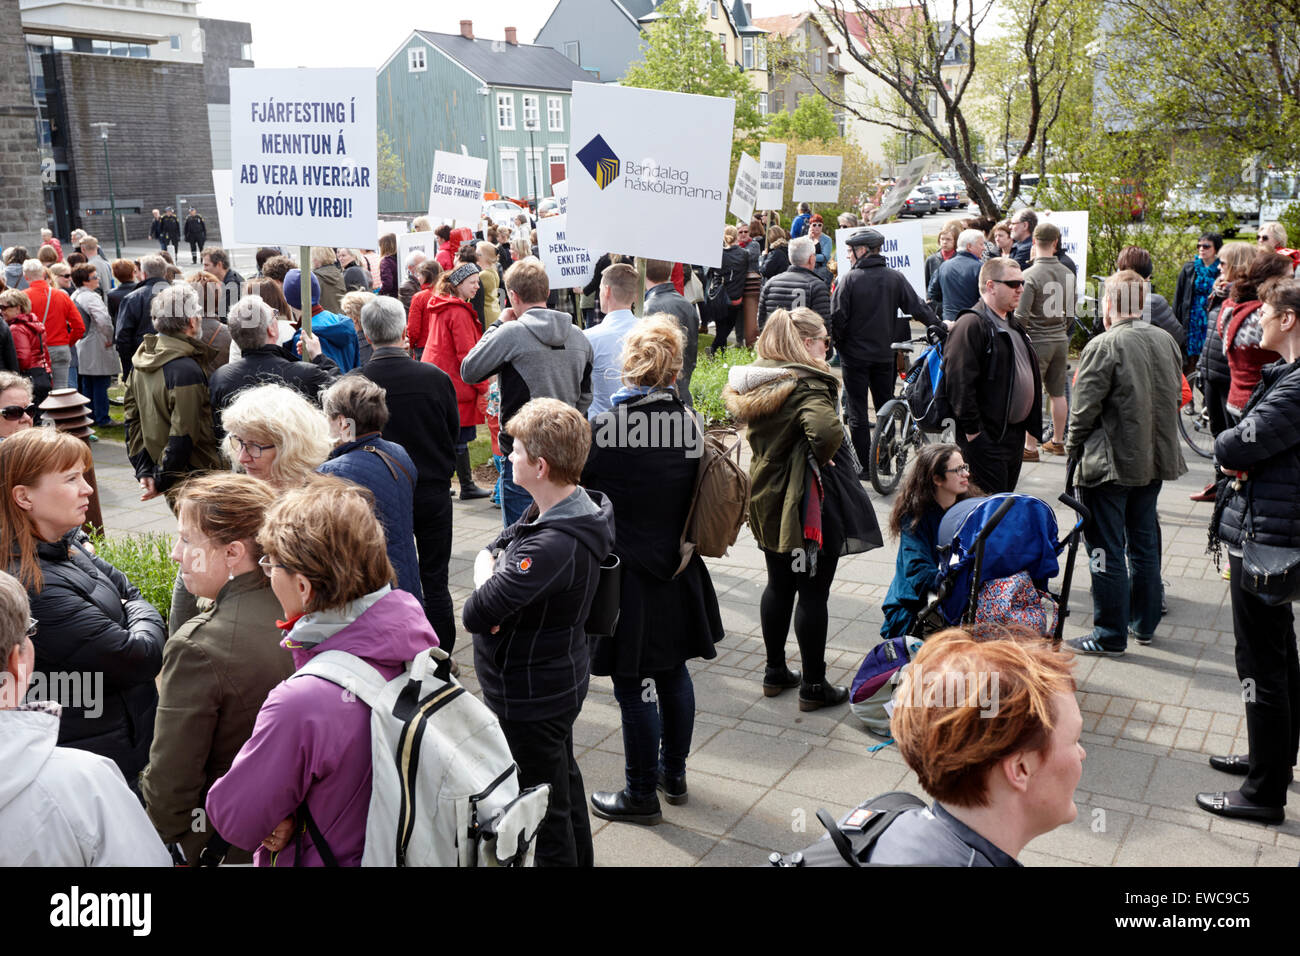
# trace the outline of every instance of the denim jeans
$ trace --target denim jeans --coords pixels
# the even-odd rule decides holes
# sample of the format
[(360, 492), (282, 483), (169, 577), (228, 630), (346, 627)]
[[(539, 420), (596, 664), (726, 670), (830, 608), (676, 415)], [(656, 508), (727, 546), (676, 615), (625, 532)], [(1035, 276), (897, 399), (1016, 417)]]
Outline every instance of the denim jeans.
[(507, 528), (519, 520), (532, 502), (531, 495), (513, 482), (513, 465), (506, 456), (501, 477), (501, 502), (503, 514), (503, 526)]
[(80, 375), (78, 385), (79, 392), (90, 399), (92, 420), (95, 425), (105, 425), (110, 424), (110, 404), (108, 394), (109, 384), (111, 380), (111, 376), (99, 375), (92, 376)]
[(1091, 511), (1091, 520), (1083, 528), (1089, 554), (1094, 610), (1094, 628), (1091, 636), (1112, 651), (1126, 648), (1129, 629), (1142, 636), (1153, 635), (1160, 618), (1161, 583), (1157, 500), (1163, 482), (1158, 480), (1140, 488), (1110, 483), (1080, 489), (1082, 502)]
[(633, 797), (646, 798), (655, 795), (657, 771), (661, 768), (670, 777), (683, 775), (692, 737), (695, 708), (694, 688), (685, 662), (675, 669), (634, 678), (613, 676), (614, 693), (621, 709), (627, 788)]

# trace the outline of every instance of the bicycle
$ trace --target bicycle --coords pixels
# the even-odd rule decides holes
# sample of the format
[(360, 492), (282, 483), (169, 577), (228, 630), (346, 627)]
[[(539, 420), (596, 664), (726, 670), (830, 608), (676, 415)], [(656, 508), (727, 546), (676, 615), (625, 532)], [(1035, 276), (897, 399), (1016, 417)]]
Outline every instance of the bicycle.
[[(928, 433), (913, 415), (910, 400), (917, 369), (913, 363), (905, 377), (901, 377), (894, 398), (877, 411), (877, 420), (872, 434), (868, 465), (868, 475), (874, 489), (882, 496), (890, 495), (897, 487), (914, 448), (917, 452), (934, 437), (945, 442), (954, 441), (955, 423), (946, 421), (942, 430)], [(904, 342), (891, 343), (894, 353), (911, 355), (914, 344), (936, 344), (937, 334), (930, 330), (926, 336)]]
[(1185, 442), (1198, 456), (1208, 459), (1213, 458), (1214, 446), (1214, 436), (1211, 429), (1208, 409), (1205, 401), (1202, 369), (1198, 366), (1187, 377), (1192, 396), (1190, 401), (1179, 409), (1178, 420), (1179, 430)]

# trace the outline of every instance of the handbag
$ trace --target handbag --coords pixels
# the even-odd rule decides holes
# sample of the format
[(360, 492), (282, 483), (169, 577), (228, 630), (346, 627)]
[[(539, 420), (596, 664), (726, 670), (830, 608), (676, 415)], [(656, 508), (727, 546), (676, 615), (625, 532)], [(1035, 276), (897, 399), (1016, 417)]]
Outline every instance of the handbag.
[(693, 304), (697, 304), (703, 301), (705, 297), (703, 285), (698, 275), (694, 269), (688, 269), (689, 276), (684, 284), (684, 297)]
[(1248, 493), (1244, 516), (1245, 534), (1242, 551), (1242, 587), (1269, 606), (1280, 606), (1300, 599), (1300, 549), (1260, 544), (1255, 538), (1254, 523), (1253, 487)]

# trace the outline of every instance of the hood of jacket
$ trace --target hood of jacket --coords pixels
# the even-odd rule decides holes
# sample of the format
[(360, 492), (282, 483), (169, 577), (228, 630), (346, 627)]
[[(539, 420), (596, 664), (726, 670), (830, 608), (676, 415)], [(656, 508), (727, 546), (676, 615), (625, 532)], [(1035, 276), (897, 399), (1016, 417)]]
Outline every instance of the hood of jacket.
[(548, 510), (544, 515), (527, 522), (530, 531), (548, 528), (570, 535), (602, 560), (612, 551), (615, 537), (614, 513), (612, 502), (604, 493), (579, 487), (571, 495)]
[(5, 770), (0, 776), (0, 812), (35, 782), (57, 745), (60, 718), (52, 713), (36, 710), (6, 710), (0, 713), (3, 729), (0, 733), (0, 761)]
[(133, 367), (144, 370), (157, 370), (173, 360), (188, 357), (194, 358), (200, 365), (204, 365), (217, 354), (215, 349), (193, 338), (173, 336), (166, 334), (147, 334), (132, 360)]
[(572, 316), (568, 313), (542, 308), (533, 308), (515, 320), (532, 333), (544, 344), (550, 347), (560, 347), (566, 344), (574, 327)]
[(399, 668), (428, 647), (439, 644), (418, 600), (409, 593), (386, 585), (379, 590), (363, 596), (341, 609), (311, 613), (299, 618), (282, 643), (291, 651), (297, 670), (318, 653), (327, 650), (340, 650), (362, 658), (377, 666)]
[(458, 309), (464, 310), (470, 313), (477, 323), (478, 319), (470, 303), (456, 295), (435, 295), (430, 296), (427, 303), (428, 312), (437, 314)]
[(819, 369), (799, 364), (760, 359), (751, 365), (734, 366), (729, 369), (727, 387), (724, 391), (723, 398), (728, 410), (741, 421), (748, 422), (767, 417), (779, 411), (789, 397), (801, 377), (820, 377), (829, 381), (838, 389), (838, 381), (831, 375)]

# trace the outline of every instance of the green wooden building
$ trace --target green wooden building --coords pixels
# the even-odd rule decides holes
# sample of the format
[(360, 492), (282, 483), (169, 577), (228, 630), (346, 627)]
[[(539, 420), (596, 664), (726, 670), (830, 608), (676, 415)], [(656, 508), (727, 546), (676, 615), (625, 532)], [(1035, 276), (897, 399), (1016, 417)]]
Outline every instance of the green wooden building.
[(517, 43), (515, 30), (507, 27), (505, 40), (474, 38), (471, 21), (462, 21), (458, 36), (415, 30), (377, 72), (378, 129), (388, 134), (402, 163), (406, 182), (405, 191), (379, 189), (379, 212), (418, 215), (426, 212), (435, 150), (463, 153), (488, 160), (489, 188), (508, 198), (534, 201), (552, 195), (552, 186), (566, 178), (569, 159), (570, 101), (573, 82), (594, 81), (595, 77), (552, 48)]

